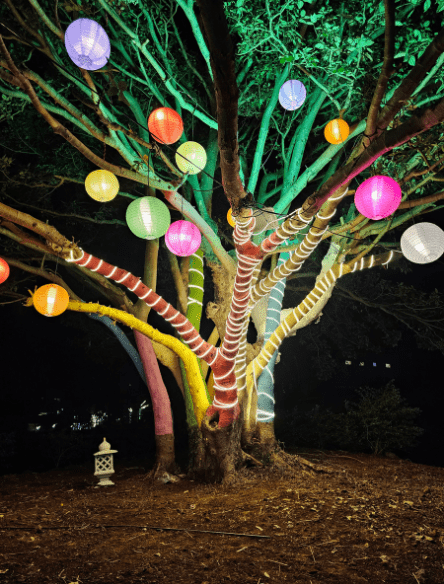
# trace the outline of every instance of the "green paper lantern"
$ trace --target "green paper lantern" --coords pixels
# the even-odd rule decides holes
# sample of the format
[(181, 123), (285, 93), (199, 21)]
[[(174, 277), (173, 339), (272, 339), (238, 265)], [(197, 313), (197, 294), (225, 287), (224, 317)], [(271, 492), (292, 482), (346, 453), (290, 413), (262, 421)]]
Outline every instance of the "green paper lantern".
[(126, 212), (126, 222), (133, 234), (140, 238), (148, 240), (156, 239), (166, 234), (171, 222), (171, 217), (168, 207), (160, 200), (154, 197), (146, 196), (137, 199), (130, 203)]
[(207, 161), (207, 156), (204, 148), (196, 142), (189, 141), (180, 145), (177, 149), (175, 157), (176, 163), (178, 167), (182, 172), (191, 174), (192, 175), (197, 174), (204, 169)]

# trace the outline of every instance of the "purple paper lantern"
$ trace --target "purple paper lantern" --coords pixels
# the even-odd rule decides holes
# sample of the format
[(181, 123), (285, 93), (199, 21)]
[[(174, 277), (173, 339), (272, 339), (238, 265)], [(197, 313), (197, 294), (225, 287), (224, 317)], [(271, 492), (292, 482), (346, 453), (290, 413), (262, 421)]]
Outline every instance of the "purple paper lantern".
[(283, 108), (290, 111), (294, 111), (302, 106), (305, 100), (306, 96), (306, 91), (305, 87), (302, 82), (295, 80), (289, 80), (282, 85), (279, 92), (279, 101)]
[(180, 220), (171, 224), (165, 235), (165, 242), (169, 250), (176, 255), (181, 257), (190, 256), (200, 247), (201, 241), (201, 234), (198, 228), (192, 223), (184, 220)]
[(102, 26), (93, 20), (84, 18), (79, 18), (71, 23), (68, 27), (65, 33), (65, 46), (69, 56), (76, 65), (84, 69), (93, 71), (104, 67), (108, 62), (110, 55), (110, 42), (106, 32)]
[(402, 195), (401, 189), (398, 183), (393, 179), (389, 177), (380, 175), (376, 175), (364, 181), (356, 190), (354, 199), (356, 207), (361, 214), (370, 219), (377, 220), (387, 217), (393, 213), (398, 207), (401, 201)]

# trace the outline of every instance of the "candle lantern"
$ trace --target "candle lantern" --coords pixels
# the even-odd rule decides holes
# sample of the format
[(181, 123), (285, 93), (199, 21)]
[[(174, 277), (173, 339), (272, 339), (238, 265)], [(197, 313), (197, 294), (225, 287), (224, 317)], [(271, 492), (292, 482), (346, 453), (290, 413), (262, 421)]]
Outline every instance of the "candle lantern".
[(306, 96), (306, 89), (302, 82), (294, 80), (287, 81), (281, 86), (278, 97), (279, 101), (283, 108), (290, 111), (294, 111), (302, 106), (305, 100)]
[(176, 163), (178, 167), (182, 172), (192, 174), (192, 175), (197, 174), (202, 170), (203, 170), (206, 164), (207, 158), (205, 150), (200, 144), (192, 141), (188, 141), (180, 145), (177, 149), (175, 157)]
[(344, 120), (339, 118), (331, 120), (325, 127), (324, 130), (324, 135), (326, 140), (330, 143), (335, 145), (340, 144), (346, 140), (349, 135), (350, 131), (349, 124)]
[(67, 309), (69, 301), (69, 296), (66, 290), (62, 286), (52, 283), (40, 287), (35, 292), (32, 298), (35, 309), (41, 314), (45, 316), (51, 317), (60, 315)]
[(95, 200), (101, 202), (107, 202), (113, 200), (118, 194), (120, 186), (117, 177), (110, 171), (99, 169), (88, 174), (85, 181), (85, 188), (89, 196)]
[(398, 183), (393, 179), (389, 177), (380, 175), (376, 175), (364, 181), (356, 190), (354, 200), (357, 210), (364, 216), (373, 220), (378, 220), (389, 216), (397, 209), (401, 201), (402, 195), (401, 189)]
[(401, 237), (400, 242), (401, 250), (404, 256), (413, 263), (422, 264), (430, 263), (436, 261), (444, 252), (444, 231), (436, 225), (428, 222), (421, 222), (410, 227), (405, 231)]
[(227, 214), (227, 220), (229, 224), (233, 227), (235, 227), (236, 224), (234, 219), (233, 218), (232, 213), (232, 209), (230, 208)]
[(171, 217), (168, 207), (160, 200), (154, 197), (147, 196), (141, 197), (131, 202), (126, 211), (126, 221), (133, 234), (140, 238), (150, 240), (158, 238), (165, 234), (171, 222)]
[(148, 129), (156, 141), (165, 144), (172, 144), (180, 139), (183, 132), (183, 122), (181, 116), (176, 111), (166, 107), (162, 107), (154, 110), (150, 115), (148, 119)]
[(6, 280), (9, 276), (10, 272), (10, 269), (8, 263), (2, 258), (0, 258), (0, 284), (6, 281)]
[(104, 437), (102, 442), (99, 446), (99, 452), (94, 453), (95, 459), (95, 469), (94, 476), (97, 476), (100, 480), (97, 486), (102, 486), (115, 485), (109, 478), (115, 471), (113, 467), (113, 454), (119, 451), (115, 450), (111, 450), (111, 446)]
[(72, 22), (65, 31), (65, 46), (69, 56), (74, 63), (79, 67), (88, 70), (98, 70), (106, 65), (110, 56), (110, 42), (106, 32), (101, 25), (93, 20), (85, 18), (79, 18)]
[(165, 242), (169, 250), (176, 255), (182, 257), (190, 256), (197, 251), (201, 243), (201, 234), (198, 228), (192, 223), (188, 221), (180, 220), (171, 224), (165, 236)]

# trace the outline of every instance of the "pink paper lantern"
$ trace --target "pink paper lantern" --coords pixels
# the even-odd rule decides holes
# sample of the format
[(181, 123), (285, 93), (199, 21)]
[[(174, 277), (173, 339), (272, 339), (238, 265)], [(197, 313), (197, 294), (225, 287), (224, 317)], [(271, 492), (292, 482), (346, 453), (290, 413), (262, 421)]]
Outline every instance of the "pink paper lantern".
[(171, 224), (165, 235), (165, 242), (169, 250), (176, 255), (181, 257), (190, 256), (200, 247), (201, 241), (201, 234), (198, 228), (192, 223), (188, 221), (180, 220)]
[(396, 211), (401, 201), (402, 195), (401, 189), (398, 183), (393, 179), (386, 176), (378, 175), (365, 180), (356, 190), (354, 199), (356, 207), (362, 215), (373, 220), (378, 220), (387, 217)]

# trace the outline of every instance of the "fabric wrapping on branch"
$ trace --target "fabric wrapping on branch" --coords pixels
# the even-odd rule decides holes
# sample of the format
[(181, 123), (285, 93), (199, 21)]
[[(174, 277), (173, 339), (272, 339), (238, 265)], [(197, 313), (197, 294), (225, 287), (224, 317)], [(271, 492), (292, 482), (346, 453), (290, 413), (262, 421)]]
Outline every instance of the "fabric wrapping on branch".
[[(257, 422), (273, 422), (275, 414), (274, 409), (275, 400), (274, 397), (274, 368), (279, 350), (275, 350), (270, 360), (257, 381), (257, 394), (258, 398), (257, 405)], [(286, 282), (286, 277), (277, 283), (271, 290), (268, 303), (264, 340), (264, 346), (274, 331), (280, 324), (280, 316), (282, 307), (282, 303)], [(289, 252), (282, 252), (279, 257), (278, 266), (285, 262), (290, 256)]]

